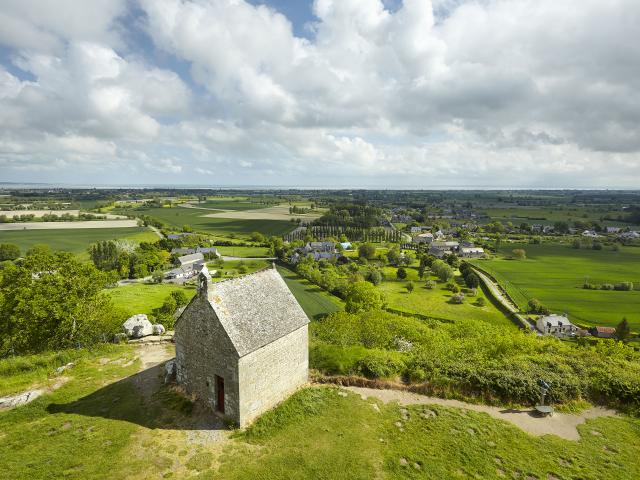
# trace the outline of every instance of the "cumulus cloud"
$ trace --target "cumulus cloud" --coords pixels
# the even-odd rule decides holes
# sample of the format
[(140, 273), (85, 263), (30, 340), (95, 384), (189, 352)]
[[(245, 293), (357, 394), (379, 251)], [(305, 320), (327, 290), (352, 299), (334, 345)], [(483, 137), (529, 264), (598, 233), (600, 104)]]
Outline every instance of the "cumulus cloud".
[[(0, 9), (0, 42), (11, 49), (10, 64), (0, 68), (0, 157), (9, 172), (22, 162), (44, 164), (64, 158), (70, 181), (81, 163), (88, 174), (107, 165), (149, 175), (156, 181), (198, 183), (198, 175), (215, 175), (217, 182), (317, 184), (341, 178), (347, 184), (403, 185), (590, 186), (633, 186), (640, 173), (640, 44), (631, 40), (640, 36), (640, 3), (633, 0), (562, 2), (550, 0), (406, 0), (392, 4), (378, 0), (314, 0), (310, 38), (296, 38), (291, 20), (275, 9), (241, 0), (134, 0), (95, 2), (90, 10), (83, 2), (62, 2), (58, 11), (39, 10), (30, 2), (4, 2)], [(102, 166), (91, 160), (103, 152)], [(120, 182), (122, 177), (115, 173), (109, 178)], [(151, 43), (134, 40), (147, 36)]]

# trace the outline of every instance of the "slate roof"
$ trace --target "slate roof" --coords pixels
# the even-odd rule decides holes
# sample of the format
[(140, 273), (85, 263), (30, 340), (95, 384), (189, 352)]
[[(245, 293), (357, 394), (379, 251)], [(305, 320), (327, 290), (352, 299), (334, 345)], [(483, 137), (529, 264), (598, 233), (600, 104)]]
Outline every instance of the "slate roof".
[(275, 268), (269, 268), (255, 273), (208, 285), (208, 300), (240, 357), (244, 356), (308, 324), (309, 320), (282, 278)]
[(204, 257), (202, 253), (195, 253), (193, 254), (185, 255), (178, 258), (179, 263), (183, 266), (189, 264), (197, 262), (200, 262), (204, 260)]

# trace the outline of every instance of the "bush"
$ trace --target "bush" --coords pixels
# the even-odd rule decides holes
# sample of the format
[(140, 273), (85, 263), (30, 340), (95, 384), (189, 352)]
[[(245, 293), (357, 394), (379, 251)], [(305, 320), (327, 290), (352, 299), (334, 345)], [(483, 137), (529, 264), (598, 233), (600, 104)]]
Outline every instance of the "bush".
[(387, 378), (400, 375), (405, 367), (405, 365), (399, 355), (389, 351), (371, 351), (363, 358), (358, 361), (356, 365), (356, 372), (368, 378)]
[(465, 296), (463, 293), (458, 293), (454, 295), (453, 295), (451, 299), (451, 302), (455, 304), (461, 304), (464, 302)]
[(425, 282), (425, 288), (430, 289), (435, 289), (437, 285), (435, 281), (431, 280), (429, 280)]
[(633, 283), (631, 282), (622, 282), (614, 285), (614, 290), (621, 291), (632, 291), (633, 289)]
[(486, 299), (483, 297), (479, 297), (475, 302), (477, 306), (482, 307), (486, 305)]
[(405, 268), (401, 267), (397, 269), (396, 273), (396, 277), (401, 280), (402, 280), (406, 279), (407, 275), (407, 272)]

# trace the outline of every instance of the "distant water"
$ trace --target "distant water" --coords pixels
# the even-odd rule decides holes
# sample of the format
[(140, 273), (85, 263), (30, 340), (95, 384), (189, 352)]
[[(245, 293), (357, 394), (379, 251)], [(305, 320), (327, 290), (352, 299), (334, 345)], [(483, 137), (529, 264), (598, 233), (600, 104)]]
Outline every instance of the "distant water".
[(330, 185), (243, 185), (167, 184), (84, 184), (62, 183), (24, 183), (0, 182), (0, 189), (95, 189), (99, 190), (116, 189), (209, 189), (232, 190), (364, 190), (423, 190), (427, 191), (442, 190), (472, 191), (476, 190), (489, 191), (525, 191), (529, 190), (550, 191), (574, 190), (581, 191), (634, 191), (638, 189), (622, 188), (580, 187), (553, 187), (517, 186), (473, 185), (396, 185), (392, 186), (374, 185), (346, 185), (342, 186)]

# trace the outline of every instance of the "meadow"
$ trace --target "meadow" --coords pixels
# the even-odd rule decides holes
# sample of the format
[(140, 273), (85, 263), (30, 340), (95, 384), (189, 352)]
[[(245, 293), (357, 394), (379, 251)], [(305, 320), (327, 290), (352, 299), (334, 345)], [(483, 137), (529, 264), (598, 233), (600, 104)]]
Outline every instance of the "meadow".
[(292, 230), (294, 226), (291, 222), (279, 220), (244, 220), (206, 217), (209, 211), (195, 208), (173, 207), (171, 208), (147, 208), (134, 210), (129, 212), (138, 215), (148, 215), (179, 230), (185, 225), (190, 225), (195, 231), (199, 231), (225, 238), (247, 238), (252, 232), (259, 232), (266, 236), (280, 236)]
[(613, 220), (604, 220), (604, 217), (616, 218), (622, 214), (620, 207), (608, 206), (575, 206), (566, 205), (551, 207), (521, 206), (501, 208), (489, 208), (482, 211), (493, 221), (500, 221), (503, 223), (511, 222), (517, 226), (523, 223), (530, 224), (541, 224), (552, 225), (556, 222), (561, 221), (567, 222), (571, 224), (578, 221), (585, 222), (596, 222), (605, 225), (625, 225), (622, 222)]
[[(427, 276), (421, 281), (418, 276), (417, 268), (413, 267), (406, 268), (407, 276), (406, 280), (396, 280), (396, 273), (397, 269), (392, 267), (384, 267), (384, 273), (385, 279), (378, 287), (385, 295), (387, 302), (387, 306), (393, 309), (409, 313), (416, 313), (427, 316), (455, 321), (461, 321), (467, 319), (476, 319), (494, 324), (498, 324), (516, 328), (514, 324), (488, 299), (483, 291), (479, 288), (475, 297), (467, 296), (463, 304), (454, 304), (450, 301), (453, 294), (443, 283), (438, 283), (434, 289), (428, 289), (424, 286), (427, 280), (436, 280), (435, 276)], [(414, 282), (414, 291), (409, 293), (405, 287), (410, 280)], [(482, 306), (477, 306), (478, 298), (484, 298), (486, 303)], [(462, 288), (464, 286), (461, 277), (457, 275), (456, 279)]]
[(191, 286), (183, 286), (171, 284), (156, 284), (134, 283), (135, 284), (124, 285), (113, 288), (109, 288), (104, 290), (114, 303), (127, 317), (137, 314), (144, 314), (151, 315), (153, 310), (161, 306), (164, 301), (173, 291), (183, 290), (190, 299), (196, 292), (195, 287)]
[(265, 247), (253, 246), (217, 246), (216, 248), (221, 255), (225, 256), (236, 257), (249, 258), (270, 257), (269, 248)]
[[(603, 250), (574, 249), (567, 245), (552, 244), (532, 245), (520, 245), (513, 244), (502, 248), (498, 257), (490, 260), (476, 260), (472, 262), (493, 276), (507, 291), (520, 308), (524, 310), (529, 299), (536, 298), (555, 312), (568, 314), (570, 319), (579, 324), (587, 326), (593, 325), (616, 326), (625, 316), (635, 331), (640, 330), (640, 291), (616, 291), (586, 290), (581, 287), (586, 279), (593, 284), (614, 283), (630, 281), (640, 285), (640, 249), (632, 247), (621, 247), (619, 251), (614, 251), (605, 247)], [(524, 261), (510, 259), (512, 249), (525, 248), (527, 257)]]
[(0, 243), (11, 243), (19, 246), (23, 254), (34, 245), (41, 244), (49, 245), (52, 250), (62, 250), (86, 256), (86, 250), (93, 243), (105, 240), (125, 239), (140, 242), (154, 242), (158, 240), (158, 236), (147, 227), (132, 227), (134, 228), (92, 229), (60, 229), (4, 231), (0, 232)]
[[(398, 406), (329, 387), (312, 387), (303, 389), (264, 416), (243, 433), (202, 429), (202, 412), (170, 388), (158, 385), (150, 392), (141, 392), (138, 353), (129, 346), (109, 346), (75, 355), (76, 367), (64, 373), (70, 380), (60, 388), (14, 410), (0, 412), (0, 436), (1, 480), (74, 479), (141, 479), (145, 478), (252, 479), (326, 478), (345, 479), (384, 478), (390, 479), (421, 478), (519, 478), (540, 479), (579, 478), (587, 480), (630, 480), (640, 477), (640, 465), (637, 461), (640, 438), (640, 420), (626, 416), (592, 419), (579, 426), (580, 441), (565, 440), (552, 435), (535, 437), (506, 422), (496, 420), (483, 413), (435, 405)], [(31, 357), (19, 372), (6, 367), (5, 360), (0, 360), (0, 370), (10, 376), (20, 376), (46, 362)], [(49, 364), (50, 372), (67, 358)]]

